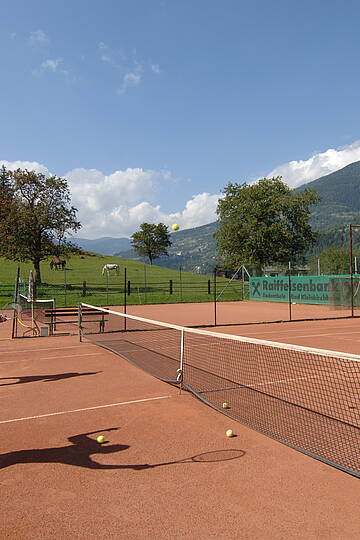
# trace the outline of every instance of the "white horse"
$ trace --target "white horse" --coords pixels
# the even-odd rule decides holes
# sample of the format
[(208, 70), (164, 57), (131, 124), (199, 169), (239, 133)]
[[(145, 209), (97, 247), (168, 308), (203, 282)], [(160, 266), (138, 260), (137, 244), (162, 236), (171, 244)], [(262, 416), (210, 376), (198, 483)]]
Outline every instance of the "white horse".
[(120, 275), (119, 274), (120, 269), (118, 264), (105, 264), (103, 267), (102, 271), (102, 275), (105, 275), (105, 273), (109, 274), (109, 271), (114, 270), (116, 271), (116, 275)]

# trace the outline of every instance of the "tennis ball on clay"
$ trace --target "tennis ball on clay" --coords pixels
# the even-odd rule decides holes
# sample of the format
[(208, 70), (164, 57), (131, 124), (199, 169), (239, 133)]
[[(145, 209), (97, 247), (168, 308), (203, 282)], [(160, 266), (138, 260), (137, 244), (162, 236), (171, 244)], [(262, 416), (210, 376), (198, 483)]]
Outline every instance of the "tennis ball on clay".
[(229, 404), (226, 402), (225, 401), (222, 405), (223, 410), (224, 409), (226, 409), (230, 408)]
[(180, 229), (178, 228), (180, 228), (178, 224), (173, 224), (172, 227), (173, 230), (176, 231)]
[(226, 432), (226, 436), (229, 437), (233, 437), (233, 435), (234, 435), (232, 430), (230, 429), (229, 428)]
[(106, 438), (102, 435), (101, 435), (99, 436), (98, 436), (96, 440), (97, 440), (97, 442), (101, 444), (102, 443), (104, 443), (105, 439)]

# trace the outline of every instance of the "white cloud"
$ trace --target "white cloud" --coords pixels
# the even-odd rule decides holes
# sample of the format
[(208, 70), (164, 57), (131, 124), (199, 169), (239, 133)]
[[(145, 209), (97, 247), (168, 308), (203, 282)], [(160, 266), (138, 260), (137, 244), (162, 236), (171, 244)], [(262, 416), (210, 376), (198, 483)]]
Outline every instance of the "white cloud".
[[(140, 168), (130, 168), (123, 170), (119, 170), (107, 175), (96, 169), (76, 168), (63, 175), (67, 179), (72, 196), (72, 203), (78, 210), (78, 217), (83, 226), (79, 234), (84, 237), (93, 238), (110, 235), (117, 236), (129, 236), (145, 221), (154, 223), (163, 222), (169, 226), (175, 222), (180, 224), (181, 228), (190, 228), (208, 223), (216, 219), (216, 208), (218, 196), (205, 193), (194, 195), (190, 201), (186, 202), (185, 207), (178, 212), (168, 213), (157, 204), (155, 198), (157, 193), (162, 189), (168, 191), (170, 183), (174, 181), (171, 172), (167, 170), (161, 171), (148, 170)], [(52, 174), (45, 165), (37, 162), (0, 160), (0, 166), (4, 165), (7, 169), (12, 170), (19, 168), (33, 170), (47, 176)]]
[(28, 161), (19, 161), (21, 160), (11, 162), (6, 160), (0, 160), (0, 168), (4, 165), (6, 169), (10, 170), (23, 169), (32, 170), (38, 173), (44, 174), (46, 176), (51, 176), (52, 174), (45, 166), (37, 162), (33, 161), (32, 162)]
[(334, 149), (329, 149), (324, 152), (318, 153), (305, 160), (291, 161), (277, 167), (270, 172), (266, 177), (278, 176), (282, 176), (284, 181), (291, 187), (296, 187), (302, 184), (307, 183), (320, 177), (329, 174), (354, 162), (360, 160), (360, 139), (351, 144), (346, 146), (342, 146)]
[(139, 85), (141, 81), (142, 77), (141, 72), (141, 68), (138, 68), (138, 70), (134, 72), (130, 72), (126, 73), (123, 77), (122, 83), (119, 89), (118, 88), (118, 93), (119, 95), (123, 95), (129, 87), (133, 87)]
[(43, 44), (48, 43), (49, 40), (45, 33), (41, 30), (39, 30), (30, 33), (30, 40), (32, 43)]
[(68, 180), (72, 194), (73, 204), (79, 209), (79, 218), (83, 226), (80, 235), (91, 238), (107, 235), (122, 236), (129, 236), (145, 221), (154, 223), (163, 222), (168, 225), (176, 222), (180, 224), (181, 228), (188, 228), (203, 225), (216, 219), (216, 209), (218, 196), (205, 193), (193, 196), (191, 200), (187, 202), (184, 209), (178, 212), (168, 213), (155, 204), (154, 197), (155, 191), (164, 187), (168, 190), (168, 182), (172, 180), (171, 173), (167, 171), (160, 171), (146, 170), (139, 168), (117, 171), (107, 176), (100, 171), (93, 169), (75, 169), (64, 175)]
[(60, 58), (56, 59), (48, 59), (41, 64), (41, 68), (44, 70), (49, 70), (55, 72), (59, 69), (58, 68), (62, 62), (62, 59)]
[(43, 61), (39, 68), (33, 70), (32, 73), (35, 76), (41, 76), (43, 73), (48, 72), (56, 73), (60, 74), (65, 77), (65, 79), (69, 81), (69, 72), (62, 68), (63, 58), (57, 58), (55, 59), (47, 59)]
[(159, 65), (157, 64), (152, 64), (151, 67), (151, 69), (154, 73), (159, 74), (161, 72), (160, 69)]

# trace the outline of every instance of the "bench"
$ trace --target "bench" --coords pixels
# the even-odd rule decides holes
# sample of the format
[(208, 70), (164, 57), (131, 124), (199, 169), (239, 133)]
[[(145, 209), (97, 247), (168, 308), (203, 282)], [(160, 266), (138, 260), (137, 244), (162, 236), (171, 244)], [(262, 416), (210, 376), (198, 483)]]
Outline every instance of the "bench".
[[(45, 319), (43, 323), (49, 326), (49, 334), (52, 336), (56, 330), (57, 325), (62, 324), (79, 324), (78, 313), (78, 308), (60, 308), (56, 309), (45, 309), (44, 311)], [(89, 322), (99, 322), (99, 332), (102, 333), (105, 331), (105, 323), (107, 319), (105, 319), (106, 313), (101, 311), (89, 308), (82, 308), (81, 313), (87, 316), (94, 316), (98, 317), (94, 319), (93, 318), (89, 319)], [(66, 316), (66, 320), (57, 320), (60, 319), (65, 318)]]

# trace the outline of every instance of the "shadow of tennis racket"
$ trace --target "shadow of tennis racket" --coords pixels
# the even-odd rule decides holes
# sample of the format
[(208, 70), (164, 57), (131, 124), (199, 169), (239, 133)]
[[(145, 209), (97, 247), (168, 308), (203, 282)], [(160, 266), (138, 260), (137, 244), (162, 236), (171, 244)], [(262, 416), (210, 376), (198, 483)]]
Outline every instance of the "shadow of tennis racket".
[(178, 460), (166, 462), (158, 463), (159, 464), (148, 465), (149, 468), (153, 468), (166, 465), (186, 463), (211, 463), (228, 461), (238, 459), (245, 455), (245, 451), (237, 449), (227, 449), (225, 450), (219, 450), (201, 453), (190, 457)]

